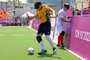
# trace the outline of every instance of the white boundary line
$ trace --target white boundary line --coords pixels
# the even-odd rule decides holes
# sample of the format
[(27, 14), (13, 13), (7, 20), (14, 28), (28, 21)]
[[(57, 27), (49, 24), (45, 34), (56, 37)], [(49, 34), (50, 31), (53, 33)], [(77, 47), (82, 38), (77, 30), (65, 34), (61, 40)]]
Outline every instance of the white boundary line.
[[(80, 56), (72, 51), (66, 48), (65, 47), (66, 50), (74, 55), (82, 60), (86, 60)], [(53, 43), (57, 44), (56, 40), (52, 42), (55, 42)]]
[(66, 48), (65, 47), (66, 50), (74, 55), (82, 60), (86, 60), (80, 56), (72, 51)]
[[(86, 60), (80, 56), (72, 51), (66, 48), (65, 47), (66, 50), (74, 55), (82, 60)], [(36, 32), (37, 32), (37, 31), (31, 28), (31, 27), (27, 27)], [(56, 41), (52, 41), (55, 43), (56, 45)]]
[[(74, 55), (82, 60), (86, 60), (80, 56), (72, 51), (66, 48), (65, 47), (66, 50)], [(56, 40), (52, 42), (55, 42), (53, 43), (57, 44)]]

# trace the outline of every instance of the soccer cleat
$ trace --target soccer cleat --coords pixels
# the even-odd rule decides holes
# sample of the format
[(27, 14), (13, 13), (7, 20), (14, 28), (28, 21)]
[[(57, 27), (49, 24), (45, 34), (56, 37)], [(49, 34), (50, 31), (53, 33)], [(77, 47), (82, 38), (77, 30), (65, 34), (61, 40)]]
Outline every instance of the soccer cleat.
[(63, 49), (65, 47), (62, 41), (61, 46)]
[(40, 50), (42, 51), (38, 52), (38, 55), (47, 54), (47, 51), (45, 50)]
[(64, 48), (66, 46), (62, 45), (61, 47)]
[(57, 47), (60, 47), (60, 45), (57, 45)]
[(53, 53), (56, 53), (56, 48), (54, 46), (53, 50)]

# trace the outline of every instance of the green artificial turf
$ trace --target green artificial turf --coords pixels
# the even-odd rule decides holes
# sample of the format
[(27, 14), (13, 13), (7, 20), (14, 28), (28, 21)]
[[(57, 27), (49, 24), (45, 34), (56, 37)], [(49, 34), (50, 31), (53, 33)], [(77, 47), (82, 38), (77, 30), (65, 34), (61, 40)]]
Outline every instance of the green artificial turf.
[[(50, 45), (47, 40), (43, 37), (44, 38), (43, 42), (44, 40), (45, 46), (47, 49), (48, 53), (45, 55), (39, 55), (37, 54), (40, 49), (39, 45), (36, 40), (35, 37), (36, 39), (36, 32), (35, 32), (29, 28), (27, 27), (22, 27), (18, 26), (20, 27), (16, 27), (12, 26), (14, 27), (0, 27), (0, 60), (81, 60), (75, 56), (67, 51), (66, 50), (57, 48), (57, 53), (53, 55), (52, 53), (52, 49)], [(27, 55), (27, 50), (29, 47), (33, 47), (35, 50), (35, 51), (34, 55)]]

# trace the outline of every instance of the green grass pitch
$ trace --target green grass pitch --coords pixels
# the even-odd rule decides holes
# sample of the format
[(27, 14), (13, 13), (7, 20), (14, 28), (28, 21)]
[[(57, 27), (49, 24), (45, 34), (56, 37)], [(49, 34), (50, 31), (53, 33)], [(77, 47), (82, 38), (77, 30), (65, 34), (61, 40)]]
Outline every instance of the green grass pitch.
[[(0, 60), (81, 60), (79, 58), (70, 53), (66, 50), (60, 49), (57, 48), (57, 52), (54, 56), (52, 53), (52, 49), (50, 45), (47, 40), (46, 41), (44, 37), (42, 38), (44, 38), (43, 42), (44, 40), (45, 46), (46, 47), (48, 52), (47, 55), (39, 55), (37, 54), (40, 49), (39, 45), (36, 40), (35, 37), (36, 39), (36, 32), (35, 32), (29, 28), (27, 27), (17, 27), (13, 26), (15, 27), (0, 27)], [(33, 47), (35, 50), (35, 51), (34, 55), (27, 55), (27, 50), (29, 47)]]

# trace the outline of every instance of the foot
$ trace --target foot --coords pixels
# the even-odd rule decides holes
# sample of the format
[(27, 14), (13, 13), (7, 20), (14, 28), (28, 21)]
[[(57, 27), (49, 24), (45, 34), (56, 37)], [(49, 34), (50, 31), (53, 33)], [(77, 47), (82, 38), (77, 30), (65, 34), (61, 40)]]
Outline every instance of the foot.
[(47, 51), (45, 50), (41, 50), (43, 51), (38, 52), (38, 55), (47, 54)]
[(61, 47), (64, 48), (66, 46), (62, 45)]
[(58, 48), (60, 45), (57, 45)]
[(61, 46), (63, 49), (65, 47), (62, 41)]
[(54, 46), (53, 50), (53, 53), (56, 53), (56, 48)]

